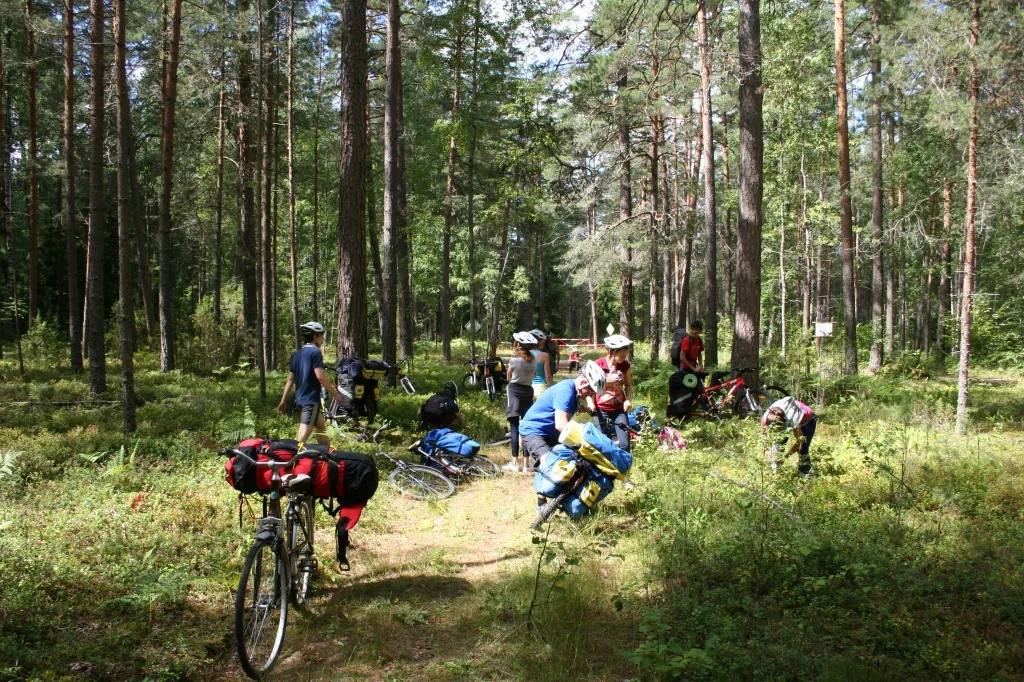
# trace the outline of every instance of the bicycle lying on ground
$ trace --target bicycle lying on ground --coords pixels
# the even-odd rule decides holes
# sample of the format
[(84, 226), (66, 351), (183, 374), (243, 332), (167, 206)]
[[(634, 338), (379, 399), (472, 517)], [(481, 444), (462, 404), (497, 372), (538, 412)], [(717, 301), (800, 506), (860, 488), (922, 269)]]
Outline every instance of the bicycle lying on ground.
[(752, 367), (731, 370), (732, 379), (722, 380), (729, 374), (723, 373), (716, 373), (712, 375), (708, 386), (701, 387), (686, 418), (702, 417), (718, 420), (734, 414), (741, 418), (760, 417), (772, 402), (789, 395), (788, 391), (776, 385), (764, 384), (758, 389), (748, 388), (742, 374), (755, 371)]
[[(289, 602), (300, 608), (306, 604), (312, 581), (318, 569), (314, 551), (314, 504), (311, 478), (285, 480), (281, 472), (303, 457), (321, 458), (317, 451), (303, 450), (289, 461), (257, 461), (238, 449), (224, 449), (221, 454), (245, 458), (252, 466), (272, 469), (271, 490), (262, 496), (263, 512), (258, 522), (254, 541), (244, 562), (236, 593), (235, 606), (235, 641), (241, 667), (248, 677), (259, 679), (275, 665), (283, 644), (287, 623)], [(281, 496), (287, 495), (287, 507), (282, 517)]]

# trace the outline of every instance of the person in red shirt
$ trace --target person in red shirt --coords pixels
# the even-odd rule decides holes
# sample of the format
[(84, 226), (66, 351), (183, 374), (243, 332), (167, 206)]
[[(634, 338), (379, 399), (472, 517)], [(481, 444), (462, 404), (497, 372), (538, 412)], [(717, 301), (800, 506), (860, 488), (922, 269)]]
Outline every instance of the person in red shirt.
[(623, 377), (623, 386), (625, 394), (628, 398), (632, 393), (632, 376), (630, 369), (629, 355), (633, 344), (629, 338), (620, 334), (614, 334), (604, 339), (607, 355), (597, 360), (597, 364), (606, 372), (617, 371), (621, 372)]
[(680, 341), (680, 369), (689, 371), (702, 377), (706, 374), (702, 365), (704, 346), (701, 334), (703, 327), (699, 320), (694, 320), (690, 322), (688, 334)]
[(624, 379), (622, 372), (614, 369), (606, 373), (606, 382), (604, 392), (596, 397), (596, 405), (595, 416), (599, 427), (605, 430), (610, 426), (614, 427), (615, 434), (619, 447), (626, 450), (630, 449), (628, 422), (627, 414), (632, 408), (632, 404), (625, 395), (623, 383)]

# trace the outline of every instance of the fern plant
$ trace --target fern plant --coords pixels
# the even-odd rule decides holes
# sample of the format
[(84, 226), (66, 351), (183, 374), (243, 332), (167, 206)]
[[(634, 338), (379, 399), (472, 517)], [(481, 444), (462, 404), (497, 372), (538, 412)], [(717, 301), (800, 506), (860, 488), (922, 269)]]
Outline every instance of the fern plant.
[(221, 440), (229, 444), (233, 444), (256, 435), (256, 417), (247, 400), (243, 400), (241, 414), (229, 419), (222, 420), (221, 425)]

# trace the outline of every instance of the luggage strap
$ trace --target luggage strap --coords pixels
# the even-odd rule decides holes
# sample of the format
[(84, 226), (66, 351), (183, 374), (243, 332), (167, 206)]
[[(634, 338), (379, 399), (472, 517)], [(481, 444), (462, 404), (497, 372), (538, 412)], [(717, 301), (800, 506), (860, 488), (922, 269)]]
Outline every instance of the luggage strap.
[(239, 529), (243, 530), (243, 505), (246, 509), (250, 517), (255, 521), (255, 514), (252, 508), (249, 496), (243, 493), (239, 493), (238, 497), (239, 501), (239, 508), (238, 515)]

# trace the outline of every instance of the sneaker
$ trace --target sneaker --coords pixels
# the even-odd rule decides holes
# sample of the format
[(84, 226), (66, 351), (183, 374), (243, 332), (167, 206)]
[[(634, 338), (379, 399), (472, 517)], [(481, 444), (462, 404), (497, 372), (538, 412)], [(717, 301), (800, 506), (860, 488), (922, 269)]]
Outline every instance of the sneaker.
[(505, 464), (502, 468), (502, 470), (510, 472), (518, 472), (520, 469), (519, 465), (513, 460)]

